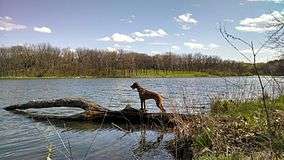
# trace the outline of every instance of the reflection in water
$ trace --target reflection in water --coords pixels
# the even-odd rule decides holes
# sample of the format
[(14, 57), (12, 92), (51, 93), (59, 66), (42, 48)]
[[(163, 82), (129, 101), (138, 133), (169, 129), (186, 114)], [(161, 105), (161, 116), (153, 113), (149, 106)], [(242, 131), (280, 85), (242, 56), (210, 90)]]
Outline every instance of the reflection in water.
[[(34, 123), (37, 123), (39, 137), (45, 137), (46, 149), (41, 157), (48, 155), (48, 146), (52, 146), (53, 153), (52, 154), (53, 158), (58, 159), (64, 159), (72, 157), (75, 159), (84, 159), (85, 156), (88, 159), (153, 159), (153, 155), (157, 159), (174, 159), (172, 151), (166, 148), (168, 144), (175, 136), (170, 130), (152, 125), (151, 126), (141, 125), (119, 124), (119, 129), (112, 124), (101, 124), (90, 122), (73, 122), (53, 120), (51, 121), (34, 120)], [(50, 129), (44, 130), (39, 126), (46, 125)], [(19, 159), (21, 158), (14, 155), (8, 158)], [(29, 159), (38, 159), (31, 155)], [(132, 131), (130, 132), (124, 132), (126, 131)]]
[[(138, 96), (129, 86), (135, 81), (140, 82), (146, 88), (156, 91), (166, 97), (165, 102), (166, 110), (176, 109), (190, 113), (197, 113), (209, 111), (210, 98), (218, 97), (223, 98), (237, 98), (242, 99), (255, 97), (259, 94), (260, 89), (255, 77), (228, 77), (224, 78), (171, 78), (167, 79), (163, 78), (119, 79), (55, 79), (43, 80), (39, 79), (35, 80), (0, 80), (0, 87), (0, 159), (11, 159), (15, 160), (30, 159), (46, 159), (49, 144), (52, 144), (54, 152), (54, 159), (66, 159), (67, 152), (64, 146), (68, 149), (70, 144), (73, 159), (82, 159), (90, 147), (87, 159), (161, 159), (188, 158), (191, 156), (181, 153), (190, 153), (190, 141), (182, 146), (187, 146), (180, 150), (172, 149), (171, 144), (179, 145), (183, 143), (175, 143), (175, 139), (173, 133), (152, 127), (125, 125), (118, 124), (120, 127), (131, 132), (127, 133), (110, 124), (101, 126), (100, 124), (77, 122), (50, 122), (54, 125), (51, 125), (47, 122), (40, 122), (2, 110), (3, 107), (19, 103), (25, 103), (32, 100), (46, 100), (55, 98), (72, 97), (80, 97), (91, 101), (95, 101), (99, 104), (112, 110), (121, 110), (128, 104), (136, 108), (140, 108), (140, 104)], [(61, 110), (54, 109), (41, 110), (41, 114), (74, 114), (71, 110), (62, 108)], [(264, 82), (267, 87), (267, 92), (277, 94), (278, 91), (269, 79), (264, 79)], [(154, 102), (150, 100), (147, 106), (150, 112), (159, 112)], [(283, 77), (279, 77), (281, 88), (283, 88)], [(170, 108), (174, 106), (178, 106), (175, 108)]]
[[(130, 137), (138, 139), (134, 143), (129, 144), (130, 150), (133, 155), (129, 154), (137, 159), (152, 159), (152, 154), (156, 155), (164, 153), (159, 159), (162, 157), (164, 159), (184, 159), (188, 160), (192, 159), (193, 155), (191, 147), (192, 143), (191, 139), (181, 139), (177, 137), (168, 129), (152, 125), (139, 125), (119, 124), (119, 126), (116, 124), (99, 124), (91, 122), (65, 122), (56, 120), (58, 121), (46, 122), (45, 120), (41, 123), (48, 123), (57, 127), (58, 128), (65, 129), (61, 132), (75, 131), (80, 132), (93, 132), (98, 131), (101, 135), (108, 136), (108, 132), (117, 132), (124, 133), (117, 137), (116, 141), (124, 141), (124, 138)], [(100, 152), (108, 154), (108, 148), (110, 148), (117, 144), (117, 142), (113, 142), (115, 143), (110, 143)], [(86, 157), (90, 158), (93, 156), (91, 152), (91, 155)], [(167, 138), (163, 139), (166, 134)], [(96, 145), (91, 143), (90, 143), (90, 145)], [(88, 146), (91, 147), (97, 147), (95, 146)], [(98, 158), (96, 155), (96, 159)]]
[(162, 141), (164, 136), (164, 132), (162, 131), (163, 132), (158, 132), (159, 135), (158, 136), (156, 140), (154, 141), (148, 141), (146, 135), (147, 137), (146, 131), (146, 127), (144, 126), (142, 126), (140, 133), (141, 133), (140, 140), (138, 144), (138, 147), (133, 150), (133, 153), (138, 156), (141, 157), (142, 157), (144, 153), (148, 153), (150, 150), (154, 150), (158, 148), (160, 145), (161, 141)]
[(173, 157), (170, 157), (175, 159), (182, 160), (190, 160), (193, 158), (193, 154), (191, 144), (192, 146), (192, 140), (188, 138), (186, 139), (182, 139), (175, 136), (174, 136), (170, 139), (168, 139), (164, 140), (164, 137), (165, 131), (161, 130), (157, 132), (156, 139), (152, 140), (147, 139), (147, 130), (145, 126), (142, 127), (140, 133), (139, 141), (135, 148), (133, 149), (133, 153), (139, 157), (142, 157), (150, 152), (153, 152), (158, 151), (159, 147), (164, 149)]
[(193, 158), (192, 141), (190, 138), (180, 138), (176, 137), (176, 138), (171, 140), (167, 142), (167, 146), (166, 147), (169, 152), (175, 159), (182, 160), (191, 160)]

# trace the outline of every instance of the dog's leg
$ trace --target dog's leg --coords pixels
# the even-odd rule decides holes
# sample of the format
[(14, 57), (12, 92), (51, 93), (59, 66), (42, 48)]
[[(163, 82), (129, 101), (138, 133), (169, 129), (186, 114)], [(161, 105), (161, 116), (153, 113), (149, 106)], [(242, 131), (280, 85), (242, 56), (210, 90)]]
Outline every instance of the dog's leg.
[(143, 105), (144, 101), (144, 100), (141, 99), (140, 102), (141, 100), (141, 109), (139, 109), (143, 111), (143, 107), (144, 103)]
[(163, 113), (167, 111), (165, 110), (162, 103), (160, 103), (160, 108)]
[(143, 99), (141, 99), (141, 111), (145, 112), (146, 111), (146, 107), (145, 100)]
[(156, 101), (156, 104), (159, 109), (163, 112), (165, 112), (165, 110), (163, 106), (162, 102), (158, 101)]
[(146, 108), (146, 103), (144, 99), (144, 111), (146, 112), (147, 111)]

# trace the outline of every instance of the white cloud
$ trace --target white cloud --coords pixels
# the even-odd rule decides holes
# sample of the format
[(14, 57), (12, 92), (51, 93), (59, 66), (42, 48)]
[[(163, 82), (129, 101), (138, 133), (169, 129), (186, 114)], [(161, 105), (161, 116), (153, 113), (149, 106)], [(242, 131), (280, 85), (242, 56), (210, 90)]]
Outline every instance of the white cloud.
[(184, 23), (191, 23), (196, 24), (197, 22), (193, 17), (192, 19), (192, 14), (190, 13), (185, 13), (187, 14), (180, 15), (176, 17), (175, 16), (176, 21)]
[(43, 26), (41, 27), (35, 27), (34, 28), (33, 27), (34, 31), (44, 33), (52, 33), (51, 29), (49, 27)]
[(211, 43), (207, 46), (211, 49), (215, 49), (221, 47), (219, 45), (212, 43)]
[[(262, 48), (258, 54), (256, 58), (256, 61), (259, 62), (265, 62), (270, 61), (275, 59), (279, 59), (280, 55), (281, 57), (281, 52), (280, 52), (276, 50), (274, 50), (270, 48)], [(245, 54), (246, 54), (247, 57), (252, 60), (253, 58), (251, 49), (244, 49), (240, 51)]]
[(140, 42), (144, 41), (144, 38), (142, 37), (163, 37), (168, 35), (167, 32), (162, 29), (154, 30), (146, 29), (142, 32), (135, 32), (128, 35), (126, 34), (115, 33), (111, 36), (110, 37), (108, 36), (97, 39), (97, 41), (105, 41), (120, 42), (131, 43), (136, 42)]
[(8, 16), (3, 17), (7, 20), (12, 20), (12, 18)]
[(241, 26), (237, 26), (234, 28), (240, 31), (249, 32), (255, 32), (262, 33), (267, 31), (271, 31), (275, 30), (275, 27), (261, 27), (263, 28), (259, 27), (255, 27)]
[(115, 33), (110, 37), (107, 36), (102, 38), (97, 39), (97, 41), (108, 41), (119, 42), (132, 43), (136, 41), (141, 41), (141, 39), (137, 40), (139, 39), (135, 39), (127, 35), (118, 33)]
[(210, 50), (219, 48), (220, 46), (216, 44), (212, 43), (211, 43), (207, 45), (203, 44), (204, 43), (190, 42), (186, 42), (183, 44), (191, 49), (202, 50)]
[(152, 51), (151, 50), (150, 55), (154, 55), (161, 54), (161, 52), (157, 51)]
[(154, 42), (150, 43), (151, 45), (160, 46), (165, 46), (169, 45), (169, 43), (163, 42)]
[(172, 48), (170, 49), (175, 50), (179, 50), (181, 48), (178, 46), (174, 45), (170, 47)]
[(175, 33), (174, 35), (178, 37), (184, 36), (186, 34), (184, 33)]
[(129, 45), (126, 45), (114, 44), (114, 47), (118, 49), (122, 49), (125, 50), (130, 49), (133, 47)]
[(129, 16), (132, 18), (136, 18), (136, 16), (134, 15)]
[(205, 49), (205, 48), (204, 44), (198, 43), (186, 42), (183, 44), (191, 49)]
[(282, 17), (284, 13), (283, 11), (281, 12), (278, 11), (274, 11), (270, 14), (262, 14), (261, 16), (254, 18), (246, 18), (240, 21), (240, 22), (239, 26), (237, 26), (234, 28), (240, 31), (249, 32), (256, 32), (261, 33), (263, 32), (276, 30), (276, 27), (272, 26), (275, 24), (275, 18), (282, 18)]
[(135, 32), (131, 34), (134, 35), (136, 37), (163, 37), (168, 35), (167, 32), (160, 28), (157, 30), (158, 31), (147, 29), (146, 29), (142, 32)]
[(117, 52), (118, 50), (116, 48), (110, 47), (105, 48), (107, 49), (107, 51), (113, 52)]
[[(268, 48), (264, 48), (260, 50), (259, 54), (266, 54), (267, 55), (276, 54), (280, 53), (276, 50), (275, 50)], [(245, 49), (240, 51), (243, 53), (248, 54), (252, 54), (252, 53), (251, 49)]]
[(141, 41), (139, 42), (144, 41), (144, 39), (139, 37), (134, 37), (135, 42), (136, 41)]
[(5, 31), (20, 30), (28, 28), (24, 25), (16, 24), (11, 17), (6, 16), (4, 17), (0, 17), (0, 31)]
[(131, 37), (127, 35), (118, 33), (114, 33), (111, 37), (112, 41), (117, 42), (123, 42), (132, 43), (136, 41), (136, 40)]
[(191, 13), (184, 13), (186, 14), (179, 15), (176, 17), (174, 17), (174, 18), (179, 25), (180, 25), (183, 30), (187, 30), (190, 29), (190, 25), (192, 24), (194, 24), (192, 25), (197, 24), (198, 21), (197, 20), (193, 18)]
[(223, 21), (231, 23), (235, 22), (234, 21), (233, 19), (224, 19)]
[(114, 44), (114, 47), (120, 47), (120, 45), (118, 44)]
[(111, 38), (106, 36), (107, 37), (100, 38), (96, 40), (98, 41), (111, 41)]
[(136, 17), (135, 15), (132, 15), (126, 18), (121, 18), (120, 21), (122, 22), (129, 23), (133, 23)]
[(70, 48), (69, 49), (70, 52), (75, 53), (76, 51), (76, 49)]
[(246, 1), (260, 2), (270, 2), (279, 3), (283, 3), (284, 1), (284, 0), (248, 0)]

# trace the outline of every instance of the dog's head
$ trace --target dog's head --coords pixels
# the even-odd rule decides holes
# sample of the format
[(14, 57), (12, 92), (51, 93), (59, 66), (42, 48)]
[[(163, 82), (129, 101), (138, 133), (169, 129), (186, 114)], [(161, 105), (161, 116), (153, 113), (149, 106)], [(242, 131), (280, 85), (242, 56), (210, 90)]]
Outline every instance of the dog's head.
[(130, 87), (133, 89), (135, 89), (139, 87), (139, 85), (136, 81), (135, 83), (133, 83)]

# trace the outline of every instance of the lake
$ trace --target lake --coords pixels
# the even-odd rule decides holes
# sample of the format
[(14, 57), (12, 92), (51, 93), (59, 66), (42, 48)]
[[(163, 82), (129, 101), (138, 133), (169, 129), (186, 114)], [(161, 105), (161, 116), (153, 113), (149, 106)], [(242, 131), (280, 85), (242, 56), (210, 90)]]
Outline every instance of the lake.
[[(0, 104), (1, 108), (18, 103), (25, 103), (31, 100), (44, 100), (67, 97), (78, 97), (97, 102), (99, 104), (112, 110), (119, 110), (124, 108), (128, 104), (138, 109), (140, 108), (140, 104), (137, 91), (131, 89), (130, 86), (133, 82), (137, 81), (144, 87), (162, 94), (165, 98), (165, 109), (169, 112), (173, 112), (177, 111), (182, 113), (197, 114), (207, 114), (210, 110), (210, 105), (213, 99), (219, 98), (226, 99), (240, 99), (238, 100), (252, 99), (260, 95), (261, 91), (256, 77), (227, 77), (225, 78), (164, 78), (116, 79), (46, 79), (24, 80), (0, 80)], [(173, 133), (168, 132), (153, 128), (147, 128), (139, 126), (132, 127), (132, 133), (125, 132), (110, 124), (106, 125), (95, 124), (88, 122), (51, 122), (37, 121), (22, 115), (18, 115), (1, 109), (0, 116), (0, 159), (46, 159), (48, 152), (48, 148), (52, 148), (53, 159), (68, 159), (70, 154), (75, 159), (170, 159), (174, 159), (173, 155), (166, 147), (168, 142), (174, 138)], [(276, 96), (283, 91), (284, 84), (283, 77), (277, 77), (278, 84), (272, 79), (267, 77), (263, 77), (264, 84), (267, 92), (272, 96)], [(30, 110), (39, 114), (65, 115), (71, 115), (82, 111), (78, 109), (61, 108), (59, 109), (50, 109)], [(159, 112), (153, 100), (150, 100), (146, 102), (148, 112)], [(71, 152), (67, 149), (71, 148)]]

